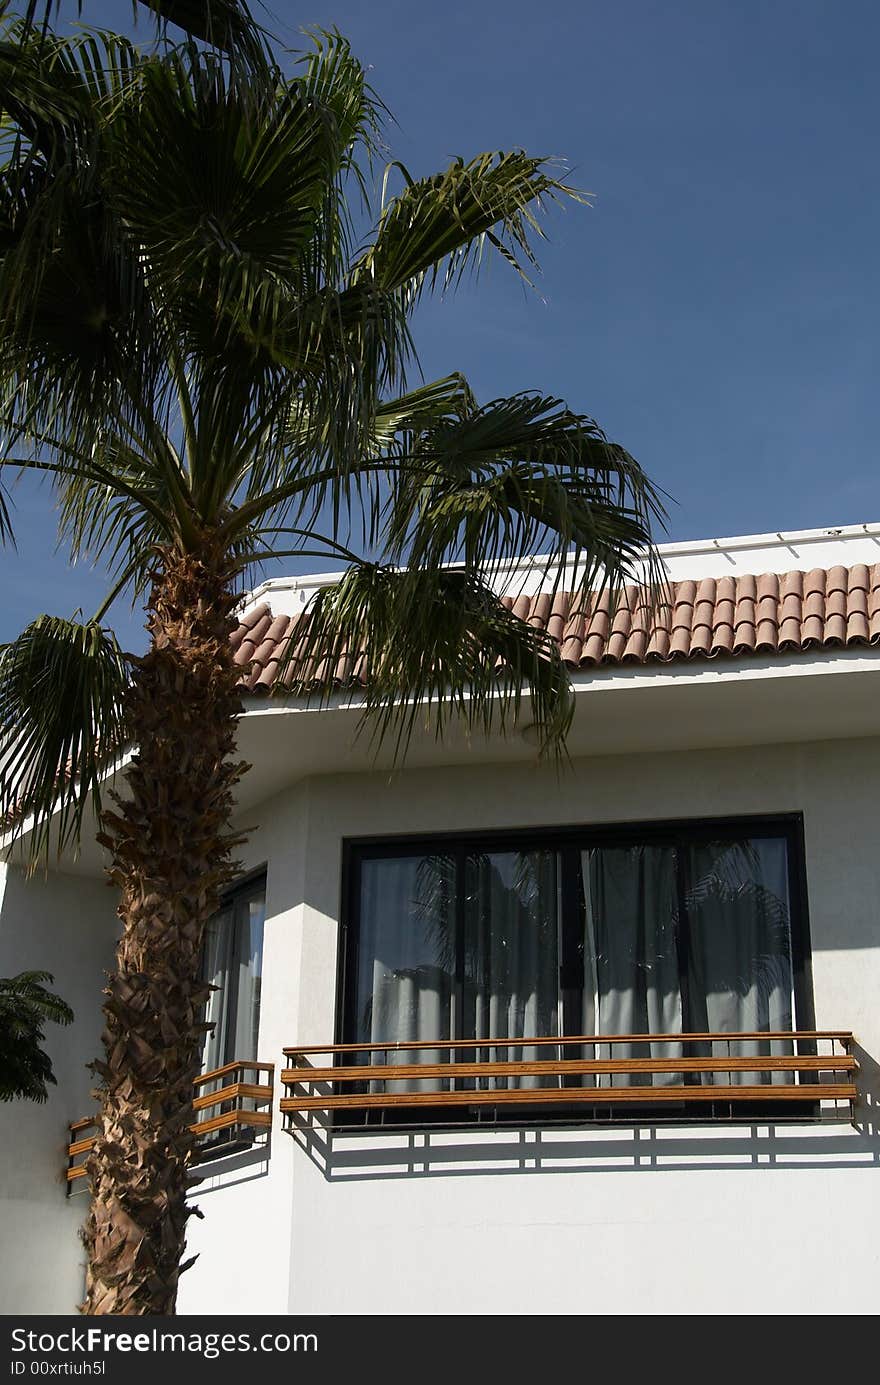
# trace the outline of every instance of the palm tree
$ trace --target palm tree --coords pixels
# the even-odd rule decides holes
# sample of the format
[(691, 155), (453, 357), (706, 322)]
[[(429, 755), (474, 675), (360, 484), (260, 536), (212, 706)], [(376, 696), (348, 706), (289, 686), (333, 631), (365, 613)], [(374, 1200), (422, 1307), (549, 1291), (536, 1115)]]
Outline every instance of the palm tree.
[[(559, 401), (528, 393), (479, 405), (461, 376), (416, 383), (409, 316), (423, 294), (453, 284), (495, 250), (525, 274), (542, 203), (574, 196), (553, 167), (520, 151), (481, 155), (415, 181), (403, 169), (370, 225), (371, 168), (380, 151), (384, 110), (340, 35), (318, 35), (290, 77), (255, 30), (230, 53), (192, 39), (142, 54), (119, 36), (14, 29), (0, 43), (3, 157), (0, 172), (0, 386), (4, 469), (28, 468), (51, 478), (71, 553), (107, 564), (111, 590), (91, 620), (43, 615), (0, 653), (0, 815), (11, 812), (32, 856), (74, 846), (93, 810), (118, 896), (122, 933), (106, 996), (99, 1135), (90, 1163), (87, 1313), (173, 1313), (185, 1239), (193, 1079), (198, 1069), (206, 988), (198, 979), (203, 932), (234, 869), (233, 793), (245, 769), (234, 750), (241, 703), (229, 637), (240, 592), (266, 559), (289, 555), (331, 557), (347, 570), (309, 609), (287, 691), (322, 693), (329, 653), (368, 648), (367, 721), (402, 754), (415, 719), (428, 708), (438, 735), (451, 716), (487, 730), (505, 727), (524, 704), (546, 751), (561, 747), (573, 707), (569, 682), (556, 648), (499, 603), (490, 580), (505, 561), (548, 545), (586, 592), (600, 576), (614, 588), (639, 566), (660, 504), (635, 460)], [(148, 652), (125, 654), (103, 621), (121, 596), (146, 603)], [(120, 793), (100, 792), (111, 766), (121, 772)]]
[(41, 1103), (46, 1101), (48, 1095), (47, 1084), (56, 1084), (50, 1059), (41, 1046), (45, 1038), (44, 1025), (48, 1021), (68, 1026), (73, 1020), (73, 1012), (65, 1002), (41, 983), (54, 981), (52, 975), (44, 971), (27, 971), (14, 977), (0, 979), (0, 1102), (21, 1098)]

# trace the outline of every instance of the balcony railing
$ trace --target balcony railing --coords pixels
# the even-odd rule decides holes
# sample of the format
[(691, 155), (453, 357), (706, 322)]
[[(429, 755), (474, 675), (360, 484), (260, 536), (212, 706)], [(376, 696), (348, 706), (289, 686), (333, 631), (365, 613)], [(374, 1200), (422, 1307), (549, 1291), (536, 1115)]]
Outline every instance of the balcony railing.
[[(289, 1117), (315, 1112), (377, 1111), (394, 1120), (394, 1108), (410, 1123), (419, 1118), (409, 1108), (431, 1107), (441, 1116), (449, 1108), (510, 1107), (547, 1111), (581, 1108), (581, 1115), (659, 1104), (669, 1112), (675, 1103), (711, 1115), (727, 1105), (733, 1111), (753, 1104), (810, 1103), (812, 1108), (852, 1116), (858, 1065), (852, 1053), (853, 1035), (843, 1031), (770, 1032), (546, 1037), (299, 1046), (282, 1050), (290, 1064), (280, 1075), (287, 1092), (279, 1106)], [(315, 1057), (328, 1058), (333, 1066), (314, 1066)]]
[[(197, 1152), (201, 1160), (228, 1152), (230, 1145), (206, 1144), (209, 1138), (223, 1132), (250, 1139), (252, 1132), (270, 1130), (272, 1122), (272, 1110), (261, 1109), (272, 1103), (275, 1064), (250, 1060), (235, 1060), (195, 1078), (194, 1086), (197, 1092), (192, 1105), (199, 1117), (191, 1127), (198, 1140)], [(68, 1190), (78, 1180), (87, 1176), (86, 1162), (97, 1136), (83, 1133), (97, 1128), (97, 1117), (89, 1117), (71, 1124), (69, 1128), (72, 1139), (68, 1147)], [(247, 1080), (247, 1074), (266, 1074), (268, 1079), (264, 1082)]]

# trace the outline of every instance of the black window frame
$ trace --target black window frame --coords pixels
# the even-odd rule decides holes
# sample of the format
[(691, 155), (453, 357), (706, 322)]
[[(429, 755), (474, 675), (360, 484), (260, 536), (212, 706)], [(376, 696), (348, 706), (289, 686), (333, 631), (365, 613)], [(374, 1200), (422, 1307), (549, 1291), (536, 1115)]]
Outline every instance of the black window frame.
[[(457, 962), (454, 989), (454, 1037), (461, 1037), (457, 1028), (462, 1011), (464, 979), (463, 938), (463, 862), (473, 851), (554, 850), (559, 852), (562, 900), (562, 950), (559, 960), (559, 993), (562, 1006), (562, 1034), (571, 1032), (566, 1022), (566, 990), (571, 991), (573, 952), (583, 947), (576, 895), (578, 888), (574, 866), (578, 853), (593, 847), (664, 845), (680, 848), (696, 843), (734, 838), (785, 838), (787, 850), (792, 975), (793, 1031), (814, 1031), (815, 1021), (803, 813), (786, 813), (553, 826), (541, 825), (505, 829), (354, 837), (343, 840), (334, 1042), (339, 1045), (354, 1045), (353, 1030), (358, 972), (360, 868), (364, 861), (443, 851), (456, 856), (458, 885), (456, 909)], [(599, 1111), (569, 1108), (566, 1123), (593, 1124), (598, 1118), (631, 1124), (639, 1123), (638, 1112), (621, 1113), (610, 1107)], [(450, 1122), (448, 1114), (425, 1107), (403, 1124), (478, 1123), (480, 1114)], [(364, 1120), (364, 1114), (336, 1112), (335, 1124), (387, 1124), (384, 1107)], [(779, 1113), (788, 1119), (816, 1113), (815, 1103), (804, 1101)], [(359, 1062), (354, 1047), (335, 1056), (339, 1064)], [(686, 1119), (718, 1116), (693, 1103)], [(763, 1102), (759, 1111), (765, 1120), (776, 1112), (771, 1103)], [(681, 900), (682, 932), (688, 936), (687, 912)], [(510, 1116), (513, 1123), (525, 1124), (521, 1115)], [(547, 1123), (546, 1114), (534, 1123)], [(742, 1107), (741, 1118), (751, 1116)]]

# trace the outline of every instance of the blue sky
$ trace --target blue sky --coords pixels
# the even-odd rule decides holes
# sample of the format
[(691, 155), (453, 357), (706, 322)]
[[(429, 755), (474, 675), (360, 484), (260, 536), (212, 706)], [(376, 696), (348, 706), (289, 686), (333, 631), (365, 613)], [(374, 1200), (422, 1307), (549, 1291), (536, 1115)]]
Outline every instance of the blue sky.
[[(515, 146), (568, 159), (573, 182), (594, 194), (593, 207), (551, 211), (537, 292), (528, 292), (500, 262), (448, 300), (428, 303), (417, 320), (417, 341), (427, 377), (463, 369), (482, 400), (532, 387), (562, 397), (576, 410), (592, 414), (673, 497), (668, 537), (678, 539), (855, 523), (880, 518), (878, 466), (878, 247), (880, 243), (880, 180), (876, 175), (879, 115), (876, 75), (880, 9), (862, 0), (775, 0), (770, 6), (705, 0), (544, 0), (470, 0), (304, 0), (298, 4), (275, 2), (276, 28), (295, 47), (300, 25), (335, 25), (348, 35), (398, 124), (390, 130), (391, 153), (417, 175), (435, 171), (455, 155)], [(55, 556), (49, 494), (17, 488), (19, 552), (0, 554), (0, 639), (9, 639), (41, 609), (61, 614), (98, 605), (100, 578)], [(83, 0), (83, 19), (130, 30), (129, 0)], [(119, 632), (133, 642), (140, 622), (121, 610)]]

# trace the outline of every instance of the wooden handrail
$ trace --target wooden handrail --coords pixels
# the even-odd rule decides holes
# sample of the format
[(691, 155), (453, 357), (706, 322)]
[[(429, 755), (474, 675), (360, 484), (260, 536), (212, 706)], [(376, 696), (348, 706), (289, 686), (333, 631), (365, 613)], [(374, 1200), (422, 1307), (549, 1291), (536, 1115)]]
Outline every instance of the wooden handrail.
[(786, 1056), (697, 1058), (578, 1060), (505, 1062), (472, 1062), (457, 1064), (366, 1065), (359, 1067), (322, 1068), (298, 1067), (281, 1071), (281, 1082), (286, 1085), (335, 1081), (363, 1081), (368, 1078), (386, 1081), (440, 1078), (498, 1077), (536, 1075), (570, 1075), (644, 1073), (706, 1073), (740, 1071), (774, 1071), (857, 1072), (858, 1064), (852, 1056), (826, 1057), (802, 1057)]
[[(721, 1103), (733, 1106), (746, 1102), (854, 1103), (858, 1096), (854, 1079), (859, 1066), (851, 1051), (854, 1036), (848, 1031), (776, 1031), (724, 1033), (545, 1036), (533, 1038), (397, 1041), (387, 1043), (310, 1045), (282, 1050), (294, 1064), (281, 1072), (281, 1082), (288, 1090), (279, 1107), (285, 1115), (317, 1111), (494, 1106), (602, 1106), (624, 1103)], [(560, 1055), (572, 1047), (600, 1049), (607, 1044), (632, 1046), (711, 1045), (710, 1055), (566, 1058)], [(380, 1054), (391, 1057), (413, 1051), (413, 1060), (312, 1067), (308, 1055)], [(558, 1055), (518, 1060), (482, 1058), (483, 1052), (555, 1048)], [(789, 1053), (723, 1053), (724, 1045), (785, 1043)], [(428, 1056), (448, 1052), (450, 1061), (417, 1061), (421, 1052)], [(459, 1050), (475, 1052), (474, 1058), (456, 1061)], [(423, 1084), (440, 1081), (443, 1090), (426, 1090)], [(537, 1086), (519, 1085), (519, 1079), (539, 1079)], [(729, 1080), (735, 1072), (747, 1075), (743, 1083)], [(405, 1082), (411, 1090), (392, 1090), (393, 1085)], [(829, 1046), (829, 1053), (816, 1052), (820, 1043)], [(716, 1080), (727, 1073), (727, 1083)]]
[(87, 1128), (96, 1124), (96, 1117), (87, 1117), (70, 1124), (69, 1129), (72, 1133), (74, 1133), (81, 1129)]
[(201, 1135), (213, 1133), (221, 1129), (236, 1126), (244, 1126), (256, 1128), (267, 1129), (271, 1127), (272, 1119), (272, 1111), (251, 1111), (247, 1112), (231, 1111), (199, 1123), (197, 1127), (192, 1127)]
[(193, 1087), (199, 1087), (230, 1073), (239, 1071), (243, 1069), (259, 1071), (266, 1071), (274, 1073), (275, 1062), (262, 1062), (255, 1060), (236, 1060), (201, 1075), (194, 1079)]
[(822, 1099), (852, 1101), (856, 1099), (857, 1089), (854, 1084), (831, 1084), (806, 1087), (798, 1085), (720, 1086), (706, 1086), (534, 1089), (501, 1089), (494, 1091), (474, 1091), (379, 1093), (325, 1097), (315, 1096), (281, 1099), (280, 1108), (283, 1113), (327, 1109), (367, 1109), (394, 1106), (452, 1106), (491, 1105), (516, 1103), (522, 1106), (553, 1103), (557, 1105), (582, 1104), (610, 1104), (618, 1102), (719, 1102), (780, 1100), (813, 1101)]
[(193, 1109), (198, 1111), (206, 1109), (234, 1100), (252, 1100), (262, 1103), (271, 1102), (273, 1094), (273, 1086), (237, 1082), (220, 1088), (216, 1092), (203, 1095), (194, 1099), (193, 1104)]
[(850, 1031), (789, 1031), (747, 1031), (724, 1033), (681, 1033), (543, 1036), (518, 1038), (466, 1039), (348, 1043), (284, 1047), (281, 1052), (287, 1057), (326, 1053), (392, 1052), (424, 1049), (445, 1050), (480, 1048), (615, 1044), (655, 1044), (691, 1042), (725, 1042), (766, 1040), (837, 1041), (844, 1045), (851, 1045), (854, 1037)]
[[(223, 1084), (215, 1091), (196, 1096), (193, 1101), (193, 1109), (198, 1112), (207, 1111), (214, 1107), (235, 1103), (233, 1109), (200, 1119), (189, 1127), (199, 1140), (220, 1130), (236, 1127), (269, 1130), (272, 1123), (272, 1110), (247, 1109), (242, 1103), (249, 1101), (263, 1107), (272, 1102), (275, 1063), (255, 1060), (236, 1060), (201, 1075), (194, 1080), (195, 1089), (228, 1076), (257, 1071), (270, 1074), (270, 1082), (265, 1084), (240, 1081)], [(68, 1190), (73, 1182), (87, 1176), (86, 1162), (75, 1162), (81, 1155), (90, 1153), (97, 1137), (93, 1135), (72, 1141), (67, 1147), (68, 1161), (67, 1176)], [(98, 1125), (98, 1116), (83, 1118), (69, 1125), (71, 1136)]]

